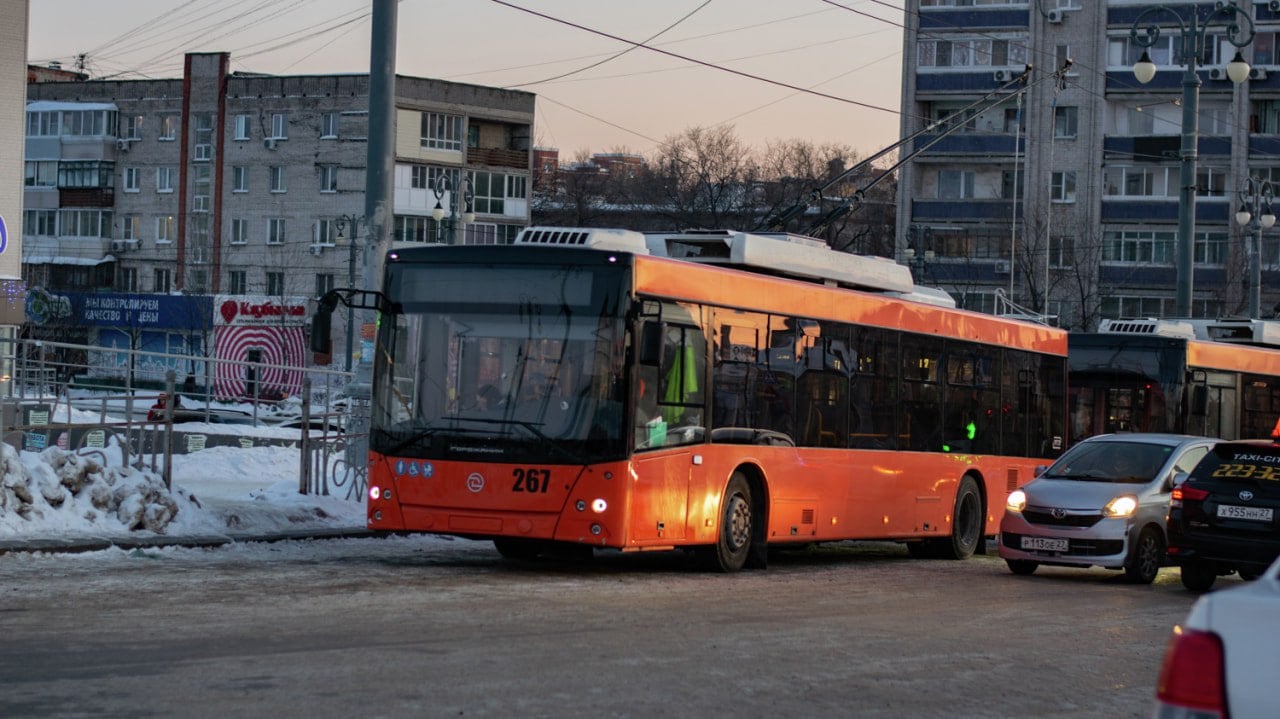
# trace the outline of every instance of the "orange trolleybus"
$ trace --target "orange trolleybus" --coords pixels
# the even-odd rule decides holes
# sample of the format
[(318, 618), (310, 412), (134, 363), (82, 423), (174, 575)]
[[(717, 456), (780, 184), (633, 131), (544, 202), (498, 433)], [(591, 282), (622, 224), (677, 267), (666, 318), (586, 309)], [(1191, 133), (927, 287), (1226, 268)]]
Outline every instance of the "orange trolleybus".
[(1280, 322), (1242, 319), (1134, 319), (1103, 321), (1097, 333), (1072, 333), (1069, 340), (1070, 442), (1099, 433), (1129, 431), (1188, 433), (1232, 439), (1270, 437), (1280, 408)]
[(659, 235), (616, 230), (529, 228), (511, 246), (428, 246), (389, 252), (374, 354), (367, 525), (373, 530), (416, 531), (491, 540), (505, 557), (527, 559), (565, 549), (692, 550), (719, 571), (763, 565), (768, 546), (860, 539), (906, 541), (913, 555), (967, 558), (997, 531), (1006, 495), (1064, 448), (1067, 334), (1054, 328), (956, 309), (952, 301), (913, 288), (907, 268), (887, 260), (839, 253), (808, 237), (712, 231)]

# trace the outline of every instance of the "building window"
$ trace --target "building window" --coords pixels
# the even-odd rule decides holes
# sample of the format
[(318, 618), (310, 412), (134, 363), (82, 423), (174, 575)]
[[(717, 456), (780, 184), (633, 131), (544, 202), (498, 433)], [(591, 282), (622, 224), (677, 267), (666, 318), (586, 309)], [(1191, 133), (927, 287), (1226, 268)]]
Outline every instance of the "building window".
[(116, 135), (117, 131), (116, 123), (117, 115), (115, 111), (96, 110), (74, 111), (62, 110), (61, 115), (61, 134), (65, 136), (93, 136)]
[(335, 112), (329, 112), (321, 114), (320, 139), (333, 139), (338, 137), (338, 129), (339, 113)]
[(144, 118), (140, 115), (122, 115), (121, 120), (120, 136), (122, 139), (137, 140), (141, 139), (141, 129)]
[(58, 161), (26, 161), (25, 166), (25, 187), (57, 187), (58, 179)]
[(171, 193), (174, 191), (173, 180), (173, 169), (169, 167), (158, 167), (156, 177), (156, 188), (158, 193)]
[(462, 150), (463, 124), (463, 116), (428, 112), (423, 112), (421, 118), (421, 133), (420, 142), (422, 147), (430, 149), (457, 150)]
[(270, 192), (275, 193), (282, 193), (286, 191), (285, 170), (284, 166), (272, 166), (269, 168), (270, 182)]
[(521, 175), (507, 175), (505, 197), (511, 199), (525, 199), (527, 196), (528, 177)]
[(242, 295), (247, 294), (247, 288), (246, 271), (242, 270), (233, 270), (228, 272), (228, 293), (234, 295)]
[(337, 192), (337, 175), (338, 165), (320, 165), (320, 191), (323, 193), (332, 193)]
[(175, 236), (176, 221), (174, 215), (157, 216), (156, 225), (156, 238), (157, 244), (167, 244), (172, 242)]
[(209, 161), (212, 156), (212, 140), (213, 116), (209, 113), (202, 113), (194, 115), (195, 126), (194, 161)]
[(164, 141), (171, 141), (175, 140), (177, 132), (178, 118), (176, 115), (162, 115), (159, 120), (160, 124), (158, 139)]
[(431, 189), (430, 184), (429, 167), (422, 165), (414, 165), (410, 167), (411, 177), (411, 183), (410, 185), (412, 189)]
[(398, 242), (437, 242), (435, 223), (430, 217), (402, 215), (395, 217), (395, 223), (393, 239)]
[(231, 222), (229, 242), (233, 245), (240, 245), (247, 244), (248, 232), (248, 220), (240, 218), (233, 218)]
[(1060, 269), (1067, 269), (1074, 266), (1072, 251), (1072, 245), (1070, 237), (1063, 235), (1050, 237), (1049, 252), (1049, 260), (1052, 267)]
[(123, 190), (126, 192), (140, 192), (140, 169), (135, 167), (129, 167), (124, 169), (123, 176)]
[(233, 166), (232, 171), (232, 191), (235, 193), (243, 193), (248, 191), (249, 187), (249, 174), (248, 167), (244, 166)]
[(271, 296), (283, 296), (285, 288), (285, 274), (281, 272), (268, 271), (266, 274), (267, 294)]
[(1075, 138), (1078, 134), (1078, 107), (1058, 107), (1054, 109), (1054, 138)]
[(940, 170), (937, 174), (937, 199), (974, 199), (975, 172), (958, 170)]
[(234, 124), (234, 140), (247, 140), (251, 139), (251, 116), (246, 114), (235, 115)]
[(282, 245), (285, 241), (285, 220), (282, 218), (273, 218), (268, 220), (268, 232), (267, 243), (273, 245)]
[(58, 236), (68, 237), (110, 238), (112, 230), (112, 212), (106, 211), (83, 209), (60, 209), (58, 213)]
[(129, 240), (138, 240), (141, 236), (141, 217), (134, 215), (128, 215), (121, 218), (121, 232), (120, 239)]
[(328, 292), (334, 289), (335, 283), (335, 277), (333, 273), (318, 273), (316, 276), (316, 290), (315, 295), (317, 298), (322, 296)]
[(276, 113), (272, 115), (270, 139), (284, 140), (288, 138), (287, 133), (288, 118), (287, 114), (281, 113)]
[(61, 161), (58, 166), (58, 184), (59, 188), (96, 189), (108, 189), (114, 187), (114, 162), (84, 161)]
[(25, 210), (23, 231), (26, 236), (43, 236), (52, 237), (57, 235), (57, 210)]
[(335, 220), (323, 219), (317, 222), (316, 227), (315, 244), (329, 246), (333, 246), (335, 243), (336, 231)]
[(131, 267), (118, 267), (117, 291), (124, 292), (136, 292), (138, 289), (138, 272), (137, 268)]
[(503, 173), (476, 172), (471, 173), (474, 196), (473, 205), (473, 211), (477, 213), (494, 214), (502, 214), (504, 210), (504, 200), (506, 196), (506, 177)]
[(168, 269), (156, 268), (153, 274), (153, 291), (159, 293), (167, 293), (171, 291), (171, 270)]
[(1066, 171), (1064, 172), (1053, 172), (1051, 176), (1051, 198), (1053, 202), (1072, 203), (1076, 202), (1076, 172), (1072, 171)]

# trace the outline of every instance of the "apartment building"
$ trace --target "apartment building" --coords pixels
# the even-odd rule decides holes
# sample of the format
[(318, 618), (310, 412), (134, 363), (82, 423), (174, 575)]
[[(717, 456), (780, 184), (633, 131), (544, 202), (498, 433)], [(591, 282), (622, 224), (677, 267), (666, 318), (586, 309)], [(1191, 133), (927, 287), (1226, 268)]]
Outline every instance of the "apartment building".
[[(330, 289), (361, 281), (357, 249), (367, 230), (364, 220), (369, 86), (367, 74), (274, 76), (230, 72), (227, 53), (189, 53), (181, 79), (40, 82), (27, 87), (23, 276), (48, 310), (28, 320), (36, 333), (103, 346), (203, 353), (234, 360), (267, 359), (305, 363), (310, 356), (302, 333), (314, 299)], [(401, 75), (396, 80), (394, 241), (505, 243), (528, 224), (534, 94)], [(351, 366), (341, 358), (347, 327), (335, 324), (336, 366)], [(232, 377), (218, 380), (220, 393), (235, 397), (243, 383)]]
[[(904, 166), (900, 180), (896, 245), (900, 257), (912, 256), (918, 276), (951, 292), (965, 307), (995, 312), (1001, 294), (1072, 329), (1094, 329), (1102, 318), (1175, 317), (1178, 270), (1175, 262), (1180, 210), (1183, 120), (1184, 39), (1195, 39), (1192, 26), (1203, 32), (1203, 53), (1197, 56), (1198, 89), (1194, 263), (1189, 273), (1193, 317), (1238, 316), (1245, 312), (1251, 231), (1234, 220), (1248, 176), (1280, 183), (1280, 78), (1276, 55), (1280, 2), (1237, 0), (1236, 6), (1253, 21), (1252, 39), (1239, 50), (1252, 67), (1250, 78), (1237, 86), (1225, 72), (1238, 47), (1225, 37), (1229, 24), (1214, 2), (1159, 3), (1137, 0), (906, 0), (901, 136), (918, 134), (907, 150), (922, 150)], [(1263, 316), (1270, 316), (1280, 296), (1280, 232), (1264, 232), (1261, 256)], [(1132, 69), (1146, 50), (1158, 69), (1152, 82), (1140, 84)], [(1146, 28), (1154, 24), (1160, 31), (1149, 48)]]

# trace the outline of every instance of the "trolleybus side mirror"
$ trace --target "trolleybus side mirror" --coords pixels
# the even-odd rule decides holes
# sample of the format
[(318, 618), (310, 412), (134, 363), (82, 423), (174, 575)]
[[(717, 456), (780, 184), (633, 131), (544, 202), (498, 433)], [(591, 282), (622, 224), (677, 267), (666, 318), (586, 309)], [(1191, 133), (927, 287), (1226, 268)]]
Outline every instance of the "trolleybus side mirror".
[(666, 333), (664, 324), (659, 322), (647, 322), (642, 325), (637, 361), (640, 365), (649, 366), (659, 366), (662, 360)]
[(312, 351), (316, 353), (328, 354), (331, 350), (331, 333), (332, 315), (334, 308), (331, 304), (321, 302), (313, 316), (310, 337), (310, 346)]

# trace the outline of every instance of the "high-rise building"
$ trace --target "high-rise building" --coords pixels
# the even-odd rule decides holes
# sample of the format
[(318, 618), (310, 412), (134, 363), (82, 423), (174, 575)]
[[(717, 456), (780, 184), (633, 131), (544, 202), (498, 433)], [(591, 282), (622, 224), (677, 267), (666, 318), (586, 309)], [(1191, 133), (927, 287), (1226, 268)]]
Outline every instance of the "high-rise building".
[[(1139, 0), (906, 0), (901, 136), (918, 134), (903, 151), (923, 150), (904, 165), (899, 185), (897, 247), (923, 281), (943, 287), (969, 308), (996, 312), (1003, 296), (1074, 329), (1095, 329), (1100, 318), (1175, 317), (1179, 275), (1176, 257), (1182, 206), (1183, 132), (1195, 133), (1195, 201), (1186, 206), (1194, 221), (1190, 313), (1197, 317), (1239, 316), (1245, 312), (1251, 231), (1234, 220), (1247, 177), (1280, 182), (1280, 84), (1276, 56), (1280, 3), (1240, 0), (1234, 4), (1253, 21), (1249, 41), (1240, 47), (1226, 36), (1232, 23), (1216, 2), (1158, 4)], [(1280, 230), (1264, 234), (1261, 259), (1264, 317), (1280, 297)], [(1184, 121), (1185, 47), (1195, 57), (1199, 78), (1197, 128)], [(1237, 86), (1225, 73), (1238, 48), (1253, 69), (1250, 78)], [(1132, 69), (1146, 51), (1158, 70), (1151, 83), (1139, 83)], [(1239, 17), (1235, 22), (1243, 34), (1251, 24)]]
[[(357, 249), (366, 232), (364, 221), (369, 95), (368, 74), (276, 76), (230, 72), (227, 53), (188, 54), (181, 79), (47, 81), (27, 87), (23, 275), (32, 291), (47, 295), (55, 316), (28, 319), (36, 332), (105, 347), (189, 351), (240, 361), (254, 357), (306, 361), (303, 329), (313, 299), (336, 287), (353, 286), (363, 278)], [(393, 242), (508, 243), (529, 222), (534, 94), (399, 75), (395, 84), (395, 169)], [(348, 327), (335, 327), (335, 355), (341, 356)], [(219, 393), (234, 397), (243, 385), (227, 379)]]

